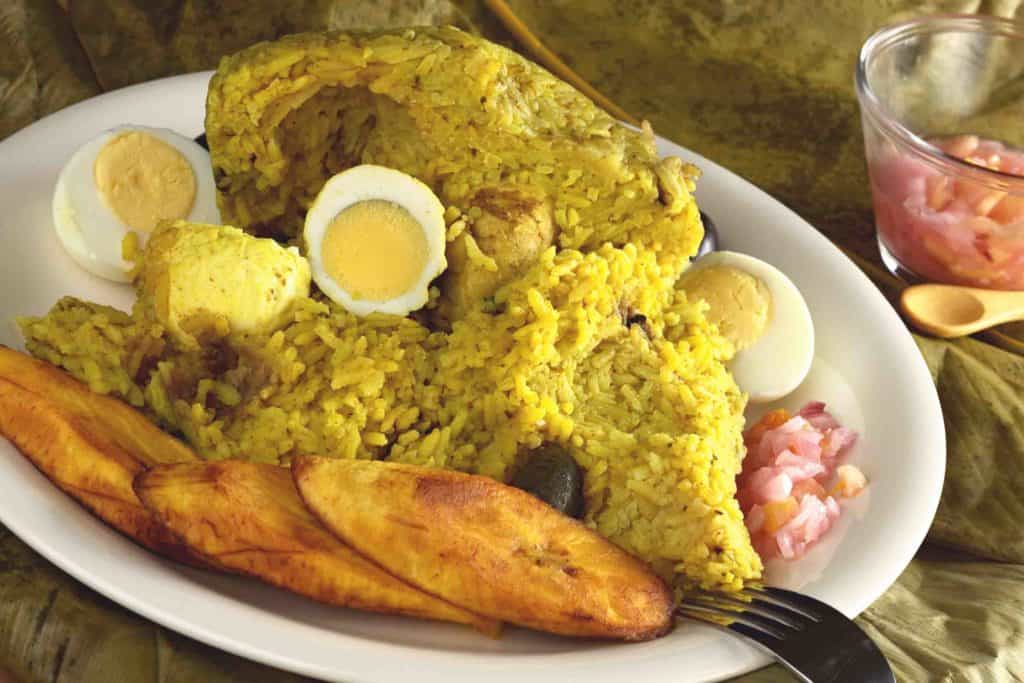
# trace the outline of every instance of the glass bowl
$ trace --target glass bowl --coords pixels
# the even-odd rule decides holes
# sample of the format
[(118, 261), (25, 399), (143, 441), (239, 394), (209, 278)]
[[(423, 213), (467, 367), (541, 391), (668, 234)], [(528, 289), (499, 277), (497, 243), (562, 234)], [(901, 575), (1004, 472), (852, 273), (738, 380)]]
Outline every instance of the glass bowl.
[(1024, 289), (1024, 22), (978, 15), (940, 15), (921, 18), (882, 28), (863, 44), (855, 74), (879, 246), (883, 262), (892, 272), (908, 280), (940, 282), (998, 289)]

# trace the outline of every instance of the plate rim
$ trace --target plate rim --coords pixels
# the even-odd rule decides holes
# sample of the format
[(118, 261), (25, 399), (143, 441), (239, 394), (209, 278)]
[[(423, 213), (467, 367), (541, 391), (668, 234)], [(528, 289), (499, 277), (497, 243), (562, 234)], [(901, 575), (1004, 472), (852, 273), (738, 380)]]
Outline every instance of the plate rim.
[[(833, 244), (809, 223), (778, 200), (743, 177), (673, 142), (659, 138), (659, 143), (684, 151), (686, 159), (702, 167), (707, 175), (726, 174), (742, 185), (744, 193), (769, 201), (784, 212), (787, 220), (800, 228), (828, 260), (849, 269), (883, 319), (895, 320), (901, 329), (895, 333), (905, 352), (912, 348), (918, 361), (909, 370), (916, 385), (931, 387), (918, 399), (922, 404), (922, 414), (930, 413), (933, 420), (937, 416), (940, 429), (930, 431), (926, 437), (926, 448), (936, 460), (937, 489), (932, 497), (927, 524), (921, 524), (906, 544), (904, 556), (891, 563), (882, 580), (874, 582), (882, 586), (839, 608), (851, 616), (859, 614), (891, 586), (913, 558), (926, 536), (938, 507), (945, 472), (946, 437), (938, 395), (922, 355), (899, 317), (868, 277)], [(0, 520), (9, 530), (37, 552), (69, 575), (120, 605), (151, 621), (230, 653), (293, 672), (332, 679), (342, 676), (350, 683), (379, 680), (368, 676), (365, 669), (353, 670), (343, 667), (326, 668), (276, 652), (259, 649), (240, 639), (223, 634), (214, 627), (200, 624), (152, 605), (144, 599), (126, 592), (104, 577), (92, 574), (48, 540), (10, 519), (5, 506), (0, 505)], [(214, 71), (202, 71), (149, 81), (114, 90), (79, 102), (39, 119), (0, 142), (0, 150), (16, 146), (17, 141), (29, 131), (37, 133), (46, 128), (62, 126), (78, 112), (97, 106), (97, 102), (169, 89), (204, 87)], [(396, 647), (410, 647), (377, 642), (369, 643), (367, 638), (331, 630), (331, 636), (347, 639), (365, 648), (386, 651)], [(719, 680), (749, 671), (770, 660), (762, 655), (747, 659), (743, 668), (701, 680)], [(547, 660), (560, 660), (568, 653), (516, 655), (532, 662), (520, 674), (537, 673), (533, 667)], [(413, 647), (424, 663), (436, 663), (439, 656), (447, 660), (452, 653)], [(466, 660), (494, 661), (493, 653), (459, 653)], [(460, 672), (445, 671), (446, 680), (450, 680)], [(7, 446), (7, 441), (0, 437), (0, 446)], [(928, 486), (936, 489), (935, 479)]]

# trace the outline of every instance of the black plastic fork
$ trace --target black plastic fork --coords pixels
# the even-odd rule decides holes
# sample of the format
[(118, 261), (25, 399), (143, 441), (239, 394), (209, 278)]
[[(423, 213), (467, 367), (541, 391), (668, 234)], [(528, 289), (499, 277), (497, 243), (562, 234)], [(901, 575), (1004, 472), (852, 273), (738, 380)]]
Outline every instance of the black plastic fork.
[(697, 620), (738, 635), (760, 649), (770, 654), (804, 682), (812, 683), (895, 683), (893, 672), (884, 656), (872, 640), (857, 624), (837, 610), (815, 598), (780, 588), (752, 587), (735, 594), (692, 592), (677, 609), (678, 616)]

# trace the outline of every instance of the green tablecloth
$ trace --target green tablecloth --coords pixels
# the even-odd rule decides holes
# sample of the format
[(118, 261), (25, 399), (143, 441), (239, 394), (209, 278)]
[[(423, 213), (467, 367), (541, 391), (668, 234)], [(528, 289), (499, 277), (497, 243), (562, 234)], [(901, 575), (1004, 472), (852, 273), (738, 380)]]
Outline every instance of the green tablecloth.
[[(514, 0), (511, 7), (565, 61), (625, 109), (652, 122), (657, 131), (741, 174), (788, 204), (841, 246), (878, 265), (852, 72), (859, 45), (868, 34), (888, 21), (922, 12), (964, 11), (1014, 15), (1022, 0), (803, 2), (796, 0), (634, 0)], [(858, 619), (887, 653), (901, 680), (1007, 681), (1024, 679), (1024, 509), (1024, 371), (1024, 358), (975, 340), (948, 342), (917, 340), (935, 378), (947, 421), (949, 463), (942, 502), (928, 542), (895, 585)], [(456, 23), (518, 48), (482, 3), (471, 0), (294, 0), (286, 2), (186, 0), (4, 0), (0, 14), (0, 138), (63, 106), (113, 88), (166, 75), (214, 67), (219, 56), (255, 41), (298, 30)], [(302, 679), (239, 659), (164, 630), (115, 605), (61, 573), (0, 526), (0, 670), (9, 669), (19, 681), (75, 682), (296, 681)], [(777, 666), (742, 678), (754, 682), (792, 680)], [(890, 295), (893, 282), (880, 278), (879, 285)]]

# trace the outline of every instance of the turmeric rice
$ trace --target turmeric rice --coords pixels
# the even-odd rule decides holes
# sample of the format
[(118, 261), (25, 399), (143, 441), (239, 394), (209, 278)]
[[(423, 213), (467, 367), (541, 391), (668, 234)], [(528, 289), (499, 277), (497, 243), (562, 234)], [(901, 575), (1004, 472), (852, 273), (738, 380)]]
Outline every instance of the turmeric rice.
[(273, 329), (225, 332), (196, 349), (178, 345), (143, 295), (130, 314), (66, 297), (44, 317), (20, 321), (30, 352), (67, 369), (97, 392), (121, 397), (188, 442), (206, 459), (237, 458), (284, 463), (299, 454), (385, 459), (479, 473), (506, 481), (520, 454), (550, 441), (566, 447), (585, 472), (585, 523), (649, 563), (678, 586), (734, 590), (761, 573), (735, 494), (741, 464), (744, 397), (724, 366), (733, 348), (704, 317), (705, 303), (688, 301), (675, 282), (699, 242), (701, 229), (692, 192), (696, 171), (677, 160), (657, 160), (650, 132), (624, 129), (567, 85), (505, 49), (449, 28), (391, 34), (308, 34), (260, 45), (225, 60), (210, 86), (207, 127), (224, 217), (250, 232), (289, 240), (297, 235), (304, 209), (330, 174), (355, 163), (389, 164), (430, 184), (448, 208), (449, 236), (472, 236), (474, 187), (519, 183), (548, 194), (559, 234), (533, 264), (441, 330), (414, 319), (379, 315), (357, 318), (315, 292), (298, 300), (283, 324)]

